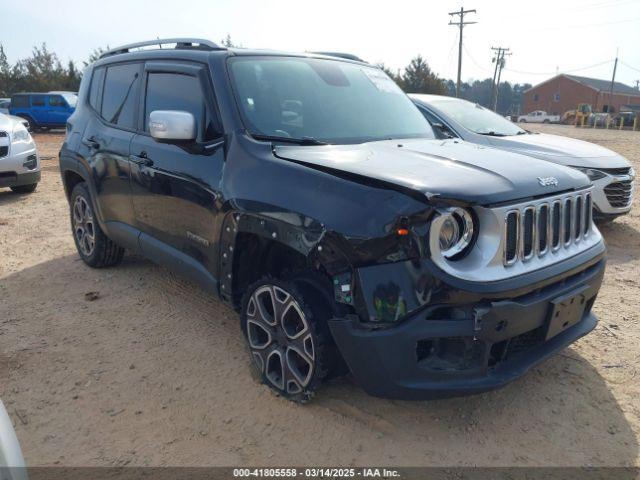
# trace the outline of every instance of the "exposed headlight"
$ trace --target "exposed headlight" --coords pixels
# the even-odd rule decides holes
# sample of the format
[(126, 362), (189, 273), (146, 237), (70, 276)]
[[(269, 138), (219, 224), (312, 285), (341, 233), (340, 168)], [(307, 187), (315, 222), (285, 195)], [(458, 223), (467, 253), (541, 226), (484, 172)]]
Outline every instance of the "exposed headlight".
[(432, 222), (430, 231), (431, 239), (430, 245), (438, 247), (440, 254), (449, 260), (455, 260), (467, 253), (474, 239), (474, 221), (471, 212), (462, 208), (451, 208), (439, 212)]
[(28, 142), (32, 139), (30, 135), (26, 128), (22, 125), (17, 125), (14, 129), (12, 133), (12, 137), (11, 139), (12, 143), (23, 142)]
[(584, 173), (588, 176), (591, 181), (597, 180), (605, 177), (606, 175), (605, 173), (595, 169), (579, 167), (572, 167)]

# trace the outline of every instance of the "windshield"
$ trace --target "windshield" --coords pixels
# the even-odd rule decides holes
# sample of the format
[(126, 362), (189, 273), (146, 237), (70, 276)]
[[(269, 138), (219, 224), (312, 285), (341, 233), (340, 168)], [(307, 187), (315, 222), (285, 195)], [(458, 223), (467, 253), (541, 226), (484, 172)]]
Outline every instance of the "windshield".
[(468, 130), (479, 134), (505, 136), (516, 135), (525, 133), (527, 132), (510, 121), (488, 109), (476, 104), (467, 101), (457, 100), (437, 100), (429, 103), (459, 123)]
[(331, 143), (358, 143), (385, 139), (410, 138), (435, 138), (432, 128), (405, 94), (385, 73), (376, 68), (333, 60), (287, 57), (237, 57), (230, 60), (230, 69), (236, 98), (246, 127), (252, 135), (293, 139)]
[(72, 93), (63, 93), (61, 94), (67, 102), (70, 108), (75, 108), (77, 104), (77, 95)]

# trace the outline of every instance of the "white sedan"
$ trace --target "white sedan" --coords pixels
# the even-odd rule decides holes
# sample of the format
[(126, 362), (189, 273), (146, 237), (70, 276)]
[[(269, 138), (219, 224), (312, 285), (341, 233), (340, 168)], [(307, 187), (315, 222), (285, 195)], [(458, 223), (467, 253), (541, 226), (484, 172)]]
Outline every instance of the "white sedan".
[(34, 191), (41, 177), (40, 162), (35, 143), (22, 119), (0, 114), (0, 187), (10, 187), (15, 193), (30, 193)]
[(594, 186), (593, 194), (594, 216), (598, 221), (609, 221), (618, 216), (630, 212), (633, 200), (633, 183), (635, 172), (626, 158), (606, 148), (587, 142), (562, 136), (529, 132), (492, 111), (477, 104), (456, 98), (436, 95), (409, 94), (409, 96), (433, 127), (436, 134), (442, 138), (457, 137), (469, 142), (511, 151), (578, 169), (588, 175)]

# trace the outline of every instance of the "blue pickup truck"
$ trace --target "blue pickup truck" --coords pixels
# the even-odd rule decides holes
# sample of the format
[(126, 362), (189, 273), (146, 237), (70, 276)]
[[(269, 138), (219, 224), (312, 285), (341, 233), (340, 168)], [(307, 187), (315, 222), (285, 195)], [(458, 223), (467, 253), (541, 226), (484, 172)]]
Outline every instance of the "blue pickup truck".
[(67, 120), (75, 110), (77, 99), (77, 95), (73, 92), (50, 92), (46, 93), (19, 93), (12, 96), (9, 110), (11, 115), (21, 117), (29, 122), (31, 129), (36, 130), (60, 127), (64, 127)]

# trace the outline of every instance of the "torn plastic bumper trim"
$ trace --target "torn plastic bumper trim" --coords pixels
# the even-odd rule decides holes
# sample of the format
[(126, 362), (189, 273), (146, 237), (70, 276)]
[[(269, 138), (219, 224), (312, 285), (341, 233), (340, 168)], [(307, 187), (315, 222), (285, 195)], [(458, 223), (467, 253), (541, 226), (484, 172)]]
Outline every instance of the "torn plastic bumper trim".
[[(561, 281), (541, 292), (533, 292), (523, 297), (478, 303), (485, 309), (478, 325), (473, 317), (458, 319), (428, 319), (422, 310), (409, 316), (396, 326), (384, 329), (368, 329), (354, 316), (330, 320), (329, 325), (334, 339), (357, 381), (370, 394), (381, 397), (403, 399), (424, 399), (456, 396), (476, 393), (497, 388), (519, 377), (532, 367), (585, 335), (595, 327), (597, 320), (591, 309), (602, 280), (605, 262), (604, 260), (583, 274)], [(579, 295), (583, 311), (576, 321), (550, 338), (550, 313), (559, 298), (574, 294)]]

